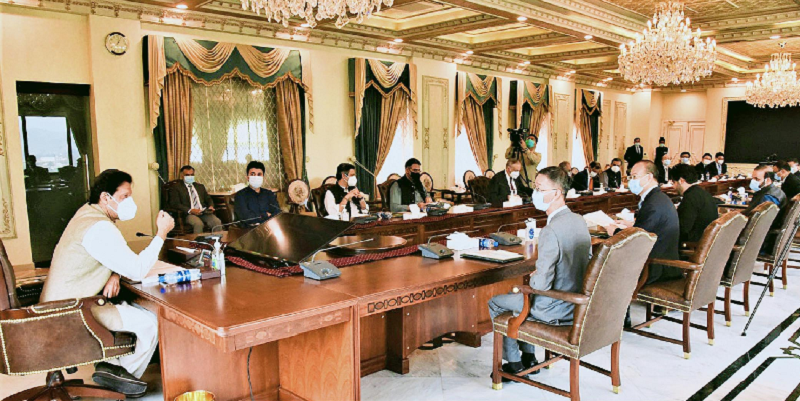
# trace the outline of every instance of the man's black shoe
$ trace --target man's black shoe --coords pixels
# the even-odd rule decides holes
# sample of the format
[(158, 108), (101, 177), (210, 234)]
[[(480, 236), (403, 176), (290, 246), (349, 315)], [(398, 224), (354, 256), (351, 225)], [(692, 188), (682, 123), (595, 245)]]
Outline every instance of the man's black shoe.
[[(521, 362), (516, 362), (514, 363), (507, 363), (502, 365), (501, 370), (505, 373), (516, 375), (521, 372), (527, 369)], [(502, 383), (507, 383), (513, 381), (505, 377), (501, 377)], [(529, 375), (525, 375), (520, 377), (522, 377), (527, 379)], [(490, 377), (493, 377), (493, 373), (494, 372), (490, 373)]]
[(135, 398), (143, 396), (147, 389), (147, 383), (136, 378), (126, 370), (120, 366), (114, 365), (107, 362), (101, 362), (95, 365), (95, 372), (92, 376), (93, 381), (99, 385), (126, 395), (126, 397)]
[[(523, 352), (521, 357), (521, 361), (523, 365), (526, 370), (531, 368), (539, 364), (538, 360), (536, 359), (535, 354)], [(539, 374), (541, 369), (528, 373), (530, 374)]]

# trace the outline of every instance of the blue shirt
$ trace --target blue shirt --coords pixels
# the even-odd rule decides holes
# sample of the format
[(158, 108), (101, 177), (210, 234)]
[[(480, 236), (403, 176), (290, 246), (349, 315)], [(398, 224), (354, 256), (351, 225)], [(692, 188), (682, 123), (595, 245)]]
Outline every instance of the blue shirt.
[(276, 194), (262, 187), (258, 193), (249, 186), (236, 193), (235, 198), (235, 216), (236, 220), (245, 220), (254, 219), (243, 223), (243, 225), (247, 225), (260, 224), (281, 212)]

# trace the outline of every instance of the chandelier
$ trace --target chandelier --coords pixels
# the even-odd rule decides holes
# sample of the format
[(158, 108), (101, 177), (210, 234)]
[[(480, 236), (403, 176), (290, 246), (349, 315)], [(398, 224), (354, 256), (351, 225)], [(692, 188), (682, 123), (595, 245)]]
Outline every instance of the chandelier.
[(353, 16), (358, 23), (362, 23), (363, 19), (380, 10), (383, 5), (391, 7), (394, 0), (241, 0), (242, 8), (246, 10), (249, 9), (259, 15), (263, 12), (267, 18), (283, 24), (284, 27), (288, 27), (290, 18), (295, 17), (304, 19), (307, 25), (312, 28), (316, 26), (318, 21), (336, 18), (335, 24), (337, 28), (343, 28)]
[[(747, 82), (746, 89), (746, 102), (761, 108), (768, 106), (771, 108), (790, 106), (796, 106), (800, 101), (800, 83), (798, 83), (795, 71), (795, 63), (792, 62), (791, 54), (782, 50), (781, 52), (772, 54), (769, 64), (765, 65), (765, 72), (762, 74), (758, 74), (754, 82)], [(785, 43), (781, 43), (779, 47), (784, 48)]]
[(684, 18), (684, 4), (679, 2), (658, 3), (652, 22), (648, 20), (642, 36), (637, 35), (636, 40), (620, 46), (621, 53), (618, 59), (620, 72), (626, 80), (639, 84), (656, 84), (662, 86), (699, 81), (702, 78), (711, 75), (716, 58), (716, 42), (708, 37), (704, 42), (700, 37), (700, 30), (691, 32), (689, 18)]

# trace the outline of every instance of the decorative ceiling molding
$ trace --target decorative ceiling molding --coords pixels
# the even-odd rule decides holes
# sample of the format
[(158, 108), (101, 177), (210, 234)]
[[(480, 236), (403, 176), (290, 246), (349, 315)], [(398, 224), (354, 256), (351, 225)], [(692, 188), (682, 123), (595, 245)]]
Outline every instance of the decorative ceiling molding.
[(610, 47), (605, 47), (603, 48), (580, 50), (546, 54), (522, 57), (534, 63), (540, 63), (552, 61), (557, 61), (597, 57), (617, 55), (620, 51), (618, 49)]
[(505, 50), (522, 48), (527, 47), (539, 47), (580, 42), (584, 39), (579, 39), (574, 37), (552, 32), (550, 33), (536, 35), (485, 42), (471, 45), (470, 49), (483, 52), (488, 51)]
[(408, 40), (431, 37), (432, 36), (439, 36), (479, 29), (495, 26), (513, 23), (512, 21), (484, 14), (480, 14), (474, 16), (439, 22), (438, 23), (397, 31), (395, 36)]

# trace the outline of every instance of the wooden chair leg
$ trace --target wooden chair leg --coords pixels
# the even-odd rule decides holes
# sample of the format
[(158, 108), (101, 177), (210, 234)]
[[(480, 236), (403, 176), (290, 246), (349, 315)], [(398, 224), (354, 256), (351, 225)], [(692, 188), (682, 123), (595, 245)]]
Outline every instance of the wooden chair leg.
[(707, 330), (708, 340), (710, 345), (714, 345), (714, 314), (715, 316), (714, 307), (714, 302), (713, 302), (707, 306)]
[(690, 337), (690, 312), (683, 312), (683, 342), (684, 358), (689, 359), (691, 354)]
[(49, 391), (47, 387), (40, 387), (28, 389), (4, 398), (3, 401), (20, 401), (35, 400), (39, 398), (46, 392)]
[(745, 312), (745, 316), (750, 316), (749, 294), (750, 285), (750, 281), (746, 281), (744, 284), (743, 289), (743, 305)]
[[(774, 297), (774, 280), (770, 279), (769, 278), (769, 282), (768, 282), (770, 297)], [(765, 263), (765, 269), (770, 272), (771, 272), (772, 268), (772, 264)]]
[(495, 330), (494, 334), (493, 357), (493, 364), (492, 387), (495, 390), (502, 390), (502, 379), (500, 375), (500, 371), (502, 367), (503, 335)]
[(621, 385), (620, 370), (619, 366), (620, 354), (620, 340), (612, 344), (611, 353), (611, 376), (613, 392), (616, 394), (619, 394)]
[[(545, 361), (546, 361), (550, 360), (553, 356), (552, 357), (552, 352), (548, 350), (545, 350)], [(545, 366), (545, 369), (551, 369), (552, 365), (553, 364)]]
[[(649, 322), (652, 318), (653, 306), (654, 305), (649, 303), (647, 304), (646, 305), (646, 309), (645, 314), (646, 312), (646, 316), (645, 320)], [(646, 328), (650, 328), (649, 324)]]
[(580, 401), (579, 381), (579, 377), (580, 361), (578, 358), (570, 358), (570, 397), (571, 401)]
[[(725, 299), (724, 303), (725, 303), (724, 307), (726, 326), (730, 327), (732, 322), (731, 303), (731, 295), (732, 287), (725, 287)], [(712, 302), (712, 306), (714, 305)], [(710, 310), (712, 309), (714, 308), (710, 308)]]
[(782, 279), (783, 289), (786, 290), (788, 286), (787, 267), (788, 269), (788, 255), (784, 260), (782, 266)]

